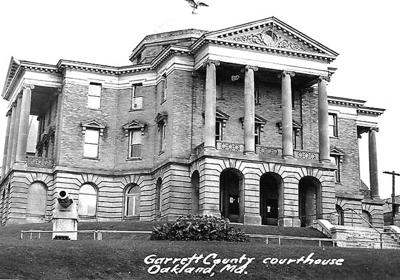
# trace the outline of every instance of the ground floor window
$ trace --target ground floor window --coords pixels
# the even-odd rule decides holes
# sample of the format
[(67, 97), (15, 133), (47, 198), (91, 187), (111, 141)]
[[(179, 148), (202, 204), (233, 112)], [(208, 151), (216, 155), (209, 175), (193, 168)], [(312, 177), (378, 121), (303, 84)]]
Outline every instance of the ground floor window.
[(88, 184), (84, 184), (80, 189), (78, 201), (78, 212), (79, 216), (84, 217), (95, 217), (96, 215), (97, 201), (97, 191), (92, 185)]
[(127, 190), (125, 194), (125, 217), (131, 217), (140, 216), (140, 189), (138, 185), (132, 185), (127, 188)]

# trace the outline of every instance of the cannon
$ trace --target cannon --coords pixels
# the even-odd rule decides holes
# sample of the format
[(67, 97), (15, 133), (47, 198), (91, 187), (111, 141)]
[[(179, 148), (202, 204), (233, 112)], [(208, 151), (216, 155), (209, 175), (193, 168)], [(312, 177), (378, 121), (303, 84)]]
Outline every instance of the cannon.
[(57, 199), (59, 204), (64, 208), (68, 208), (73, 202), (73, 199), (69, 198), (68, 193), (64, 190), (60, 190), (62, 191), (59, 191)]
[(66, 190), (62, 189), (57, 192), (57, 202), (54, 209), (52, 222), (53, 224), (53, 239), (62, 239), (77, 240), (78, 214), (77, 208), (77, 204), (68, 194)]

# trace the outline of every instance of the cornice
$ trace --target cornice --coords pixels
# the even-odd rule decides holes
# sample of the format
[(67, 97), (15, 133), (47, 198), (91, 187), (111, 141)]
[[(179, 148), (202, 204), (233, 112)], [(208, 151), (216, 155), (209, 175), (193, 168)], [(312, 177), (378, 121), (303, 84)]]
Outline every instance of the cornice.
[(341, 97), (332, 96), (328, 96), (328, 104), (335, 105), (339, 106), (352, 107), (356, 108), (364, 106), (364, 105), (366, 101), (363, 100), (353, 99)]
[(385, 109), (380, 108), (368, 107), (362, 107), (357, 109), (357, 113), (360, 115), (377, 116), (379, 116), (383, 114), (385, 110)]

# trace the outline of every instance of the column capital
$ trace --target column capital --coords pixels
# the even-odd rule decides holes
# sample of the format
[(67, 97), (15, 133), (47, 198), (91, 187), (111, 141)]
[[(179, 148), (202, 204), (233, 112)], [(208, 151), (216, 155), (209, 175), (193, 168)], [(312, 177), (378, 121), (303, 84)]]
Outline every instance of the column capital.
[(379, 128), (377, 127), (371, 127), (369, 128), (369, 132), (375, 131), (373, 132), (379, 132)]
[(203, 63), (203, 66), (207, 66), (211, 64), (214, 64), (216, 66), (220, 66), (220, 61), (216, 60), (208, 59)]
[(30, 84), (23, 84), (22, 86), (23, 90), (28, 89), (32, 90), (36, 87), (34, 85)]
[(324, 81), (329, 82), (330, 82), (330, 76), (319, 76), (318, 78), (318, 82)]
[(287, 71), (286, 70), (282, 71), (282, 72), (278, 74), (278, 78), (283, 78), (288, 75), (291, 77), (294, 77), (295, 76), (295, 72), (291, 71)]
[(245, 71), (248, 71), (250, 69), (254, 71), (254, 72), (257, 71), (258, 71), (258, 67), (249, 65), (246, 65), (244, 68)]

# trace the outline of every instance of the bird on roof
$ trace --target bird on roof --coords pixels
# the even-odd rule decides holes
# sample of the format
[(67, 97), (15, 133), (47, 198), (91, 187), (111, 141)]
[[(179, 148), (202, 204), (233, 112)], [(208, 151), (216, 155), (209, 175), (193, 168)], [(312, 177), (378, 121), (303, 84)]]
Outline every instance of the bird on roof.
[(192, 0), (184, 0), (189, 3), (189, 5), (193, 8), (192, 13), (192, 14), (196, 14), (196, 9), (197, 9), (202, 6), (206, 7), (210, 6), (209, 5), (203, 2)]

